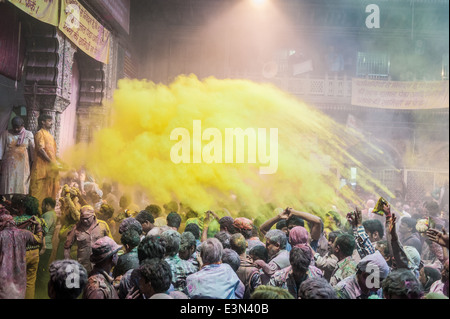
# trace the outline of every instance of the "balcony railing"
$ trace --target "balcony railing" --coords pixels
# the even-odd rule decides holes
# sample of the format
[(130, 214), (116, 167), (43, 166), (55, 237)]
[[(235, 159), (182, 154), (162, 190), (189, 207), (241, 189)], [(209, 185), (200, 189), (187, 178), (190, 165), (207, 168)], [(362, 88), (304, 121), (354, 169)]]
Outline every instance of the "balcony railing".
[(338, 97), (351, 99), (352, 93), (352, 79), (349, 77), (333, 77), (325, 76), (322, 78), (302, 77), (304, 78), (294, 77), (278, 77), (266, 78), (262, 76), (246, 76), (246, 78), (255, 82), (267, 82), (275, 85), (282, 90), (298, 96), (323, 97)]

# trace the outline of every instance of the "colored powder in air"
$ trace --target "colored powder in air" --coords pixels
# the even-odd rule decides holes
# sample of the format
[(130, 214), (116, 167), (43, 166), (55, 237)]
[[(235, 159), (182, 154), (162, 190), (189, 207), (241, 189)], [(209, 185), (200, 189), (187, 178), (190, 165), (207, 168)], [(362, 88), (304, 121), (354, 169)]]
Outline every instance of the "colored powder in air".
[[(322, 215), (333, 206), (347, 208), (346, 203), (359, 200), (349, 186), (340, 188), (337, 172), (344, 173), (351, 167), (357, 167), (359, 186), (372, 193), (377, 189), (387, 190), (370, 176), (370, 172), (347, 150), (361, 141), (358, 135), (349, 133), (346, 129), (322, 113), (270, 84), (255, 83), (248, 80), (239, 80), (208, 78), (201, 81), (194, 75), (180, 76), (168, 86), (147, 81), (131, 80), (121, 80), (113, 98), (111, 124), (95, 134), (89, 145), (78, 145), (64, 154), (64, 160), (74, 167), (84, 167), (99, 180), (106, 178), (125, 186), (138, 186), (145, 191), (151, 202), (161, 204), (174, 200), (201, 212), (226, 208), (233, 213), (244, 212), (250, 217), (273, 216), (273, 207), (292, 207)], [(237, 163), (237, 151), (234, 147), (233, 163), (225, 163), (226, 152), (233, 150), (225, 147), (226, 129), (252, 129), (256, 134), (256, 148), (252, 148), (253, 140), (244, 144), (244, 163)], [(180, 144), (182, 139), (171, 140), (171, 135), (175, 129), (183, 129), (190, 134), (189, 151), (190, 163), (174, 163), (171, 153)], [(276, 171), (272, 174), (261, 174), (261, 167), (269, 167), (268, 161), (258, 155), (259, 143), (262, 139), (258, 129), (264, 129), (266, 136), (266, 153)], [(202, 134), (209, 127), (222, 134), (202, 141), (201, 146), (194, 141), (194, 122), (201, 124)], [(277, 154), (270, 154), (275, 141), (269, 139), (271, 129), (278, 128), (277, 145)], [(219, 163), (205, 163), (204, 158), (198, 163), (194, 163), (194, 157), (202, 152)], [(256, 163), (249, 163), (249, 152), (256, 151)], [(181, 155), (181, 149), (177, 148), (175, 154)], [(262, 207), (272, 207), (266, 211)], [(216, 145), (214, 149), (206, 147)]]

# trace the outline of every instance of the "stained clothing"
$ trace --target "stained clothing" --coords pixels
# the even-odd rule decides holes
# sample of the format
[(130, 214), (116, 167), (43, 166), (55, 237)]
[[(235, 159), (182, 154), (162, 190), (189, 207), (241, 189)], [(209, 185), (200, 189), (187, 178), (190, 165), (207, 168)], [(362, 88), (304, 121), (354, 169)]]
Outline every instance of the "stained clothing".
[[(27, 281), (25, 299), (34, 299), (38, 267), (40, 259), (40, 255), (39, 252), (41, 248), (42, 239), (41, 243), (33, 244), (28, 244), (26, 247), (26, 275)], [(48, 229), (46, 222), (41, 218), (37, 218), (38, 223), (39, 221), (39, 226), (36, 225), (30, 222), (33, 216), (29, 215), (23, 215), (19, 216), (15, 216), (14, 219), (18, 228), (27, 230), (34, 234), (39, 234), (37, 233), (42, 232), (42, 236), (45, 236), (45, 233), (47, 233)]]
[[(68, 234), (73, 228), (77, 223), (80, 219), (80, 210), (82, 206), (79, 202), (77, 196), (72, 199), (70, 195), (67, 195), (59, 198), (60, 208), (60, 215), (61, 226), (58, 233), (54, 235), (56, 235), (58, 239), (58, 246), (54, 248), (56, 248), (56, 260), (64, 259), (64, 245)], [(74, 253), (75, 256), (75, 250)]]
[(319, 268), (319, 269), (323, 271), (323, 277), (328, 281), (330, 281), (331, 276), (337, 266), (338, 261), (337, 257), (333, 254), (331, 254), (328, 252), (325, 256), (321, 257), (319, 253), (316, 253), (314, 257), (315, 261), (315, 266)]
[(88, 281), (83, 293), (83, 299), (119, 299), (118, 295), (113, 285), (113, 278), (107, 274), (104, 270), (98, 268), (94, 268), (90, 274)]
[(331, 286), (334, 286), (341, 281), (346, 278), (356, 273), (357, 264), (350, 256), (347, 257), (338, 262), (329, 282), (330, 282)]
[(258, 286), (261, 285), (261, 279), (259, 269), (257, 268), (250, 262), (246, 258), (240, 257), (240, 262), (241, 260), (240, 266), (236, 272), (239, 278), (244, 285), (245, 286), (245, 290), (243, 299), (249, 299), (251, 295)]
[[(274, 273), (269, 282), (268, 285), (282, 288), (288, 290), (291, 295), (296, 299), (300, 298), (298, 294), (301, 282), (297, 284), (294, 278), (293, 269), (292, 271), (292, 266), (288, 266)], [(307, 270), (302, 282), (309, 278), (319, 278), (323, 277), (322, 271), (316, 267), (312, 265), (310, 265)]]
[(363, 293), (360, 286), (359, 286), (356, 274), (346, 278), (338, 283), (335, 287), (337, 296), (338, 296), (338, 299), (368, 299), (372, 293), (371, 292), (367, 294)]
[(117, 264), (114, 268), (113, 273), (113, 278), (115, 278), (121, 275), (124, 275), (128, 270), (133, 269), (139, 268), (139, 262), (137, 250), (137, 246), (129, 252), (119, 256)]
[(45, 221), (47, 225), (48, 229), (45, 236), (45, 248), (50, 250), (53, 249), (52, 241), (56, 226), (57, 219), (56, 212), (53, 210), (49, 211), (48, 211), (42, 215), (42, 217)]
[(251, 249), (256, 246), (260, 245), (265, 247), (265, 245), (260, 239), (256, 237), (252, 237), (252, 238), (246, 240), (248, 245), (247, 246), (246, 253), (248, 254)]
[(239, 299), (243, 297), (244, 291), (245, 289), (233, 269), (227, 264), (211, 264), (205, 266), (199, 271), (186, 277), (186, 285), (188, 294), (190, 298), (196, 298), (207, 297), (215, 299)]
[(165, 260), (169, 265), (171, 269), (172, 275), (172, 284), (176, 290), (185, 292), (186, 284), (186, 277), (196, 272), (198, 268), (191, 263), (185, 260), (183, 260), (177, 255), (165, 258)]
[(25, 299), (25, 294), (27, 285), (26, 266), (26, 247), (30, 245), (37, 245), (42, 243), (43, 237), (42, 230), (35, 235), (27, 230), (19, 229), (14, 226), (7, 226), (0, 233), (0, 299)]
[(353, 227), (353, 233), (355, 240), (356, 244), (356, 248), (361, 259), (371, 254), (375, 253), (375, 249), (369, 238), (369, 237), (366, 232), (364, 226), (360, 226), (356, 227)]
[[(338, 299), (367, 299), (373, 295), (377, 295), (381, 298), (382, 289), (378, 289), (377, 292), (370, 291), (366, 293), (363, 292), (358, 282), (357, 276), (355, 272), (355, 274), (345, 278), (338, 283), (334, 286)], [(377, 280), (372, 283), (374, 286), (377, 285), (381, 288), (381, 282), (388, 276), (390, 269), (386, 262), (384, 258), (378, 250), (374, 253), (366, 256), (357, 264), (357, 272), (359, 268), (360, 269), (369, 273), (372, 273), (376, 268), (378, 272)]]
[(78, 262), (84, 266), (88, 272), (92, 270), (93, 266), (90, 260), (90, 258), (92, 251), (92, 244), (102, 237), (107, 236), (111, 237), (110, 231), (108, 226), (105, 222), (100, 220), (94, 219), (89, 229), (84, 229), (80, 222), (68, 233), (66, 241), (64, 245), (64, 249), (70, 249), (72, 245), (76, 242), (77, 244), (77, 258)]
[(0, 174), (0, 194), (29, 194), (30, 178), (30, 160), (33, 155), (35, 146), (33, 133), (24, 129), (23, 135), (24, 134), (22, 143), (19, 142), (22, 140), (20, 135), (15, 135), (8, 131), (3, 132), (0, 137), (0, 159), (1, 163)]
[(262, 271), (261, 276), (262, 284), (265, 285), (268, 283), (272, 275), (277, 271), (287, 267), (290, 265), (289, 258), (289, 252), (283, 249), (273, 256), (267, 264), (267, 267), (263, 268)]
[(403, 239), (402, 237), (400, 240), (401, 244), (404, 246), (411, 246), (415, 248), (416, 248), (420, 255), (422, 252), (422, 242), (417, 234), (418, 233), (414, 233), (409, 236)]
[(49, 197), (56, 198), (57, 193), (59, 190), (59, 171), (50, 163), (39, 153), (39, 149), (44, 149), (51, 161), (56, 161), (57, 145), (55, 140), (49, 131), (42, 128), (36, 133), (34, 141), (35, 141), (35, 153), (34, 158), (35, 160), (31, 171), (30, 194), (35, 197), (41, 202), (44, 198)]

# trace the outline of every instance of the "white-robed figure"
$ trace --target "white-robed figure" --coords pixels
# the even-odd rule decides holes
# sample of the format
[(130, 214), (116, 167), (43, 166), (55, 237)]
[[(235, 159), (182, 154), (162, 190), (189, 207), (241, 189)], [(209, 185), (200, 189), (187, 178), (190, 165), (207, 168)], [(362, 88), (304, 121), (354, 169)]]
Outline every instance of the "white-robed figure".
[(32, 159), (34, 152), (34, 137), (32, 133), (24, 128), (24, 119), (16, 115), (11, 122), (12, 126), (12, 130), (5, 130), (0, 137), (0, 159), (1, 163), (0, 170), (0, 194), (4, 195), (19, 194), (29, 194), (30, 176), (30, 170)]

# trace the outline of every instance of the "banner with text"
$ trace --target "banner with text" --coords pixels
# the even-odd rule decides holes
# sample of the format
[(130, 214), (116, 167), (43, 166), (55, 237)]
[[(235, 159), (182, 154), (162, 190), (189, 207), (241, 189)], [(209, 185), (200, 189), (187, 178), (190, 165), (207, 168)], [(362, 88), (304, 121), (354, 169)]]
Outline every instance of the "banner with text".
[(107, 64), (109, 59), (109, 54), (111, 33), (102, 25), (76, 0), (62, 0), (61, 15), (60, 17), (59, 28), (75, 45), (87, 54), (98, 61)]
[(59, 0), (8, 0), (13, 4), (20, 9), (28, 14), (41, 21), (58, 27), (59, 10)]
[(428, 109), (449, 108), (449, 81), (412, 82), (390, 81), (371, 80), (361, 79), (353, 79), (352, 84), (352, 105), (377, 108), (396, 109)]

